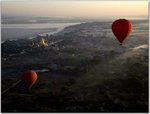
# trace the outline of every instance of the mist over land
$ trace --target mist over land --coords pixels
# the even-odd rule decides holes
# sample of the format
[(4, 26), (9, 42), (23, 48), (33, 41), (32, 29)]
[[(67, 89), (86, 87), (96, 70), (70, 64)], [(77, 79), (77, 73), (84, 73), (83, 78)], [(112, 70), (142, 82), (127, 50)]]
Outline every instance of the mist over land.
[[(148, 110), (148, 20), (144, 19), (131, 19), (133, 26), (133, 30), (122, 46), (119, 45), (111, 30), (111, 25), (114, 20), (107, 20), (75, 18), (62, 18), (31, 18), (25, 19), (13, 18), (15, 19), (5, 18), (2, 22), (2, 38), (4, 41), (2, 44), (2, 75), (2, 92), (12, 85), (14, 83), (20, 79), (22, 72), (29, 69), (37, 72), (38, 76), (38, 80), (29, 92), (27, 88), (22, 82), (2, 96), (2, 112), (147, 112)], [(14, 29), (20, 33), (24, 33), (25, 31), (33, 33), (31, 39), (27, 36), (17, 36), (15, 40), (9, 40), (12, 38), (5, 39), (6, 33), (7, 30)], [(44, 24), (59, 23), (67, 24), (68, 23), (79, 23), (63, 27), (60, 31), (59, 31), (46, 37), (46, 34), (52, 30), (57, 31), (60, 26), (56, 27), (49, 27)], [(39, 43), (40, 38), (44, 38), (48, 42), (48, 46)], [(26, 25), (26, 30), (23, 25), (18, 26), (18, 24), (33, 24), (32, 29)], [(13, 24), (13, 29), (6, 25)], [(36, 25), (40, 23), (43, 27)], [(40, 37), (36, 35), (42, 35)], [(3, 24), (5, 25), (3, 29)]]
[[(36, 37), (37, 34), (53, 34), (58, 32), (64, 28), (68, 26), (82, 23), (89, 22), (111, 22), (116, 18), (110, 17), (109, 18), (103, 17), (43, 17), (25, 16), (4, 16), (3, 14), (2, 19), (2, 24), (1, 28), (2, 32), (2, 42), (8, 40), (13, 40), (25, 38), (29, 38)], [(139, 16), (141, 17), (128, 17), (128, 19), (135, 20), (147, 20), (147, 17), (143, 16)]]

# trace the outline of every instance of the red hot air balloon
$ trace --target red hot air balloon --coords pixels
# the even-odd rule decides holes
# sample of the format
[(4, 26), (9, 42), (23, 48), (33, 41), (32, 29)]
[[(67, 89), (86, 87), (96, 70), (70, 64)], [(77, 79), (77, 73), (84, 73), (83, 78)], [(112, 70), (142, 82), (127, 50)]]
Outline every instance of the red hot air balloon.
[(37, 79), (37, 75), (35, 71), (31, 70), (27, 71), (26, 71), (23, 73), (21, 78), (22, 80), (25, 84), (25, 86), (26, 84), (29, 89), (33, 86)]
[(132, 22), (128, 20), (124, 19), (117, 19), (119, 20), (114, 21), (112, 25), (112, 32), (113, 32), (117, 39), (120, 43), (121, 46), (123, 42), (132, 31)]

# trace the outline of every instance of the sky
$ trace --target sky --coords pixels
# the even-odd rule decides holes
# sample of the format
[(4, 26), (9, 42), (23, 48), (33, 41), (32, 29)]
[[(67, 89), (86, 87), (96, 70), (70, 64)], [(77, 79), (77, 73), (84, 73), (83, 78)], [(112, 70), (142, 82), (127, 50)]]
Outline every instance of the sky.
[(145, 1), (127, 1), (129, 0), (123, 1), (99, 1), (93, 0), (89, 1), (85, 0), (79, 1), (80, 0), (74, 1), (76, 0), (19, 0), (3, 0), (1, 4), (2, 15), (7, 16), (29, 16), (48, 17), (135, 17), (148, 16), (148, 2), (144, 0)]

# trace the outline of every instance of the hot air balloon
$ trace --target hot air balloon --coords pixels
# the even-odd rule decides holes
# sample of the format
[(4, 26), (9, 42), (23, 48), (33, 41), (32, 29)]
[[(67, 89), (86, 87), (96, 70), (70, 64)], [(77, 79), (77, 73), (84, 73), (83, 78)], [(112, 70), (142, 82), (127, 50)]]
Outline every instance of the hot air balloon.
[(35, 71), (31, 70), (27, 70), (29, 71), (26, 71), (23, 73), (21, 78), (22, 80), (29, 89), (34, 85), (37, 79), (37, 75)]
[(132, 22), (128, 20), (124, 19), (117, 19), (119, 20), (114, 21), (112, 25), (112, 32), (113, 32), (117, 39), (120, 43), (121, 46), (123, 42), (132, 31)]

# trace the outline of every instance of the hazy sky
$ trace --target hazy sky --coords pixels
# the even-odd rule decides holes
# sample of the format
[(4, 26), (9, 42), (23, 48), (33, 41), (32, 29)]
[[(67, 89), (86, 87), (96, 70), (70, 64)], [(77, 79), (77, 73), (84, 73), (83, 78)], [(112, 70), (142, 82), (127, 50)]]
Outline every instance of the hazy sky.
[(69, 1), (49, 0), (24, 0), (20, 1), (2, 1), (1, 7), (2, 5), (2, 15), (9, 15), (14, 16), (12, 15), (23, 16), (42, 16), (63, 17), (73, 17), (71, 16), (80, 17), (118, 17), (129, 16), (133, 17), (140, 16), (147, 16), (148, 14), (148, 2), (146, 1), (91, 1), (74, 1)]

